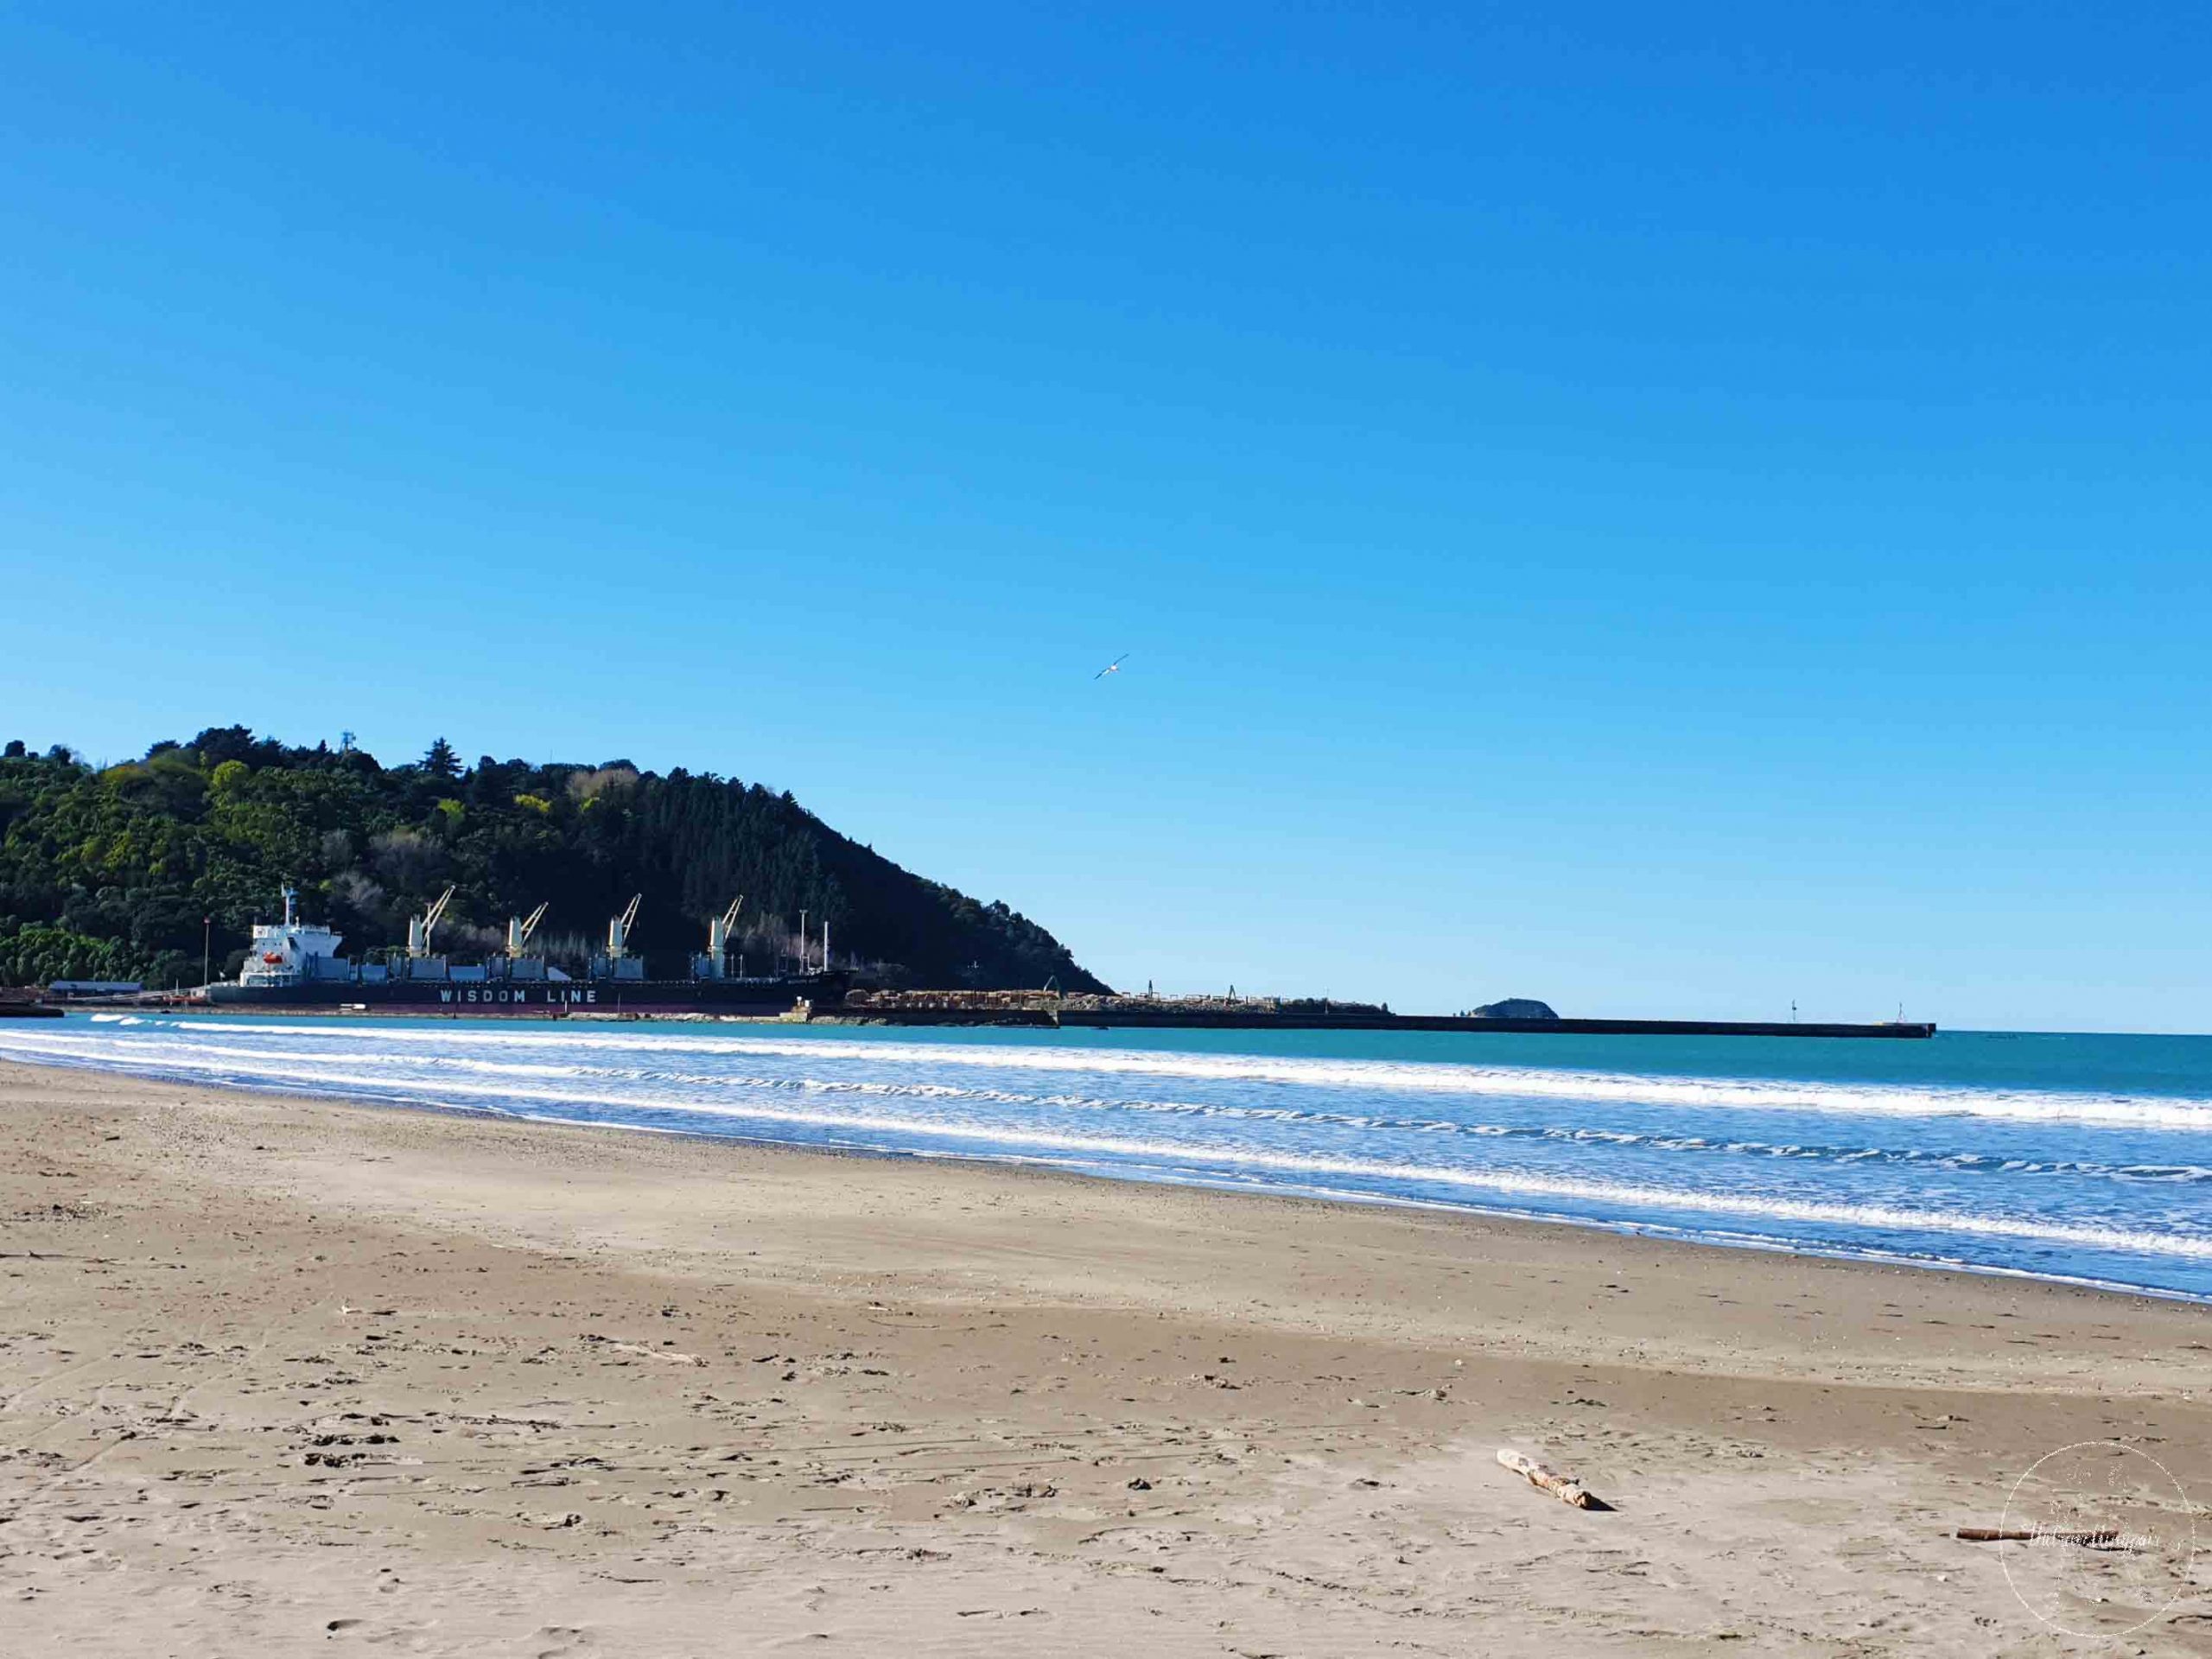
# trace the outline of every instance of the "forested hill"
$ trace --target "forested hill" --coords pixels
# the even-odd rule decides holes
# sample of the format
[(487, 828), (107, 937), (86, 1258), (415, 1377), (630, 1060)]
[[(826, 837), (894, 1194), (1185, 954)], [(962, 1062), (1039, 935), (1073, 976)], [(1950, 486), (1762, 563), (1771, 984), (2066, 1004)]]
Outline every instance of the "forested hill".
[(142, 978), (153, 986), (200, 982), (203, 918), (211, 917), (216, 976), (235, 973), (253, 920), (276, 918), (280, 882), (297, 885), (303, 918), (335, 926), (353, 957), (404, 942), (408, 918), (452, 883), (458, 890), (435, 944), (458, 958), (498, 946), (506, 918), (550, 904), (540, 937), (553, 961), (581, 960), (633, 893), (645, 895), (632, 940), (655, 973), (683, 974), (711, 918), (745, 895), (736, 941), (750, 972), (768, 970), (793, 952), (801, 911), (817, 952), (824, 918), (837, 965), (860, 964), (889, 983), (946, 987), (1103, 988), (1049, 932), (1001, 903), (985, 904), (908, 872), (826, 826), (785, 794), (709, 774), (643, 772), (621, 760), (594, 766), (483, 760), (466, 767), (442, 738), (418, 761), (387, 768), (361, 750), (290, 747), (232, 727), (155, 746), (143, 760), (95, 771), (60, 747), (36, 755), (11, 741), (0, 760), (0, 984), (40, 984), (58, 977)]

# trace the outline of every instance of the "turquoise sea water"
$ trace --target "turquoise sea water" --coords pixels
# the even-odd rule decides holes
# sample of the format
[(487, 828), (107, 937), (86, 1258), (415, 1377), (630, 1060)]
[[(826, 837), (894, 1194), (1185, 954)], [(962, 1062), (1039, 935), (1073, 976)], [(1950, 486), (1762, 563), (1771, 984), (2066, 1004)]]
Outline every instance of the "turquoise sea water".
[(1930, 1041), (1584, 1037), (1433, 1033), (915, 1031), (779, 1026), (99, 1015), (0, 1024), (0, 1058), (432, 1108), (886, 1153), (1043, 1163), (1109, 1176), (1525, 1215), (1730, 1243), (2035, 1274), (2212, 1300), (2212, 1038), (1945, 1033)]

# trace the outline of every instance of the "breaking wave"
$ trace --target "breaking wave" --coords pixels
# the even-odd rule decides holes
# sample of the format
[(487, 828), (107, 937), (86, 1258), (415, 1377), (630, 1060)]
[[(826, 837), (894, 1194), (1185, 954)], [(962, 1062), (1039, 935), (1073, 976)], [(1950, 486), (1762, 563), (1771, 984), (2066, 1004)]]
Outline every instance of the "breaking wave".
[[(1746, 1077), (1662, 1076), (1550, 1068), (996, 1044), (862, 1042), (826, 1038), (727, 1036), (667, 1031), (638, 1033), (471, 1029), (467, 1040), (487, 1049), (556, 1049), (580, 1053), (638, 1052), (740, 1055), (925, 1067), (1156, 1077), (1333, 1090), (1351, 1090), (1432, 1095), (1628, 1102), (1727, 1109), (1797, 1109), (1847, 1116), (1959, 1116), (2212, 1131), (2212, 1096), (2198, 1096)], [(330, 1027), (226, 1024), (227, 1031), (263, 1033), (320, 1042), (360, 1041), (363, 1027), (355, 1021)], [(450, 1032), (394, 1027), (377, 1031), (376, 1041), (426, 1046), (453, 1046)]]
[(1254, 1052), (1180, 1052), (1074, 1041), (899, 1040), (701, 1032), (99, 1016), (0, 1029), (0, 1058), (537, 1119), (918, 1154), (1044, 1162), (1096, 1173), (1649, 1227), (1713, 1240), (1936, 1262), (2212, 1296), (2212, 1074), (2190, 1093), (1989, 1086), (1931, 1077), (1904, 1081), (1647, 1074), (1627, 1071)]

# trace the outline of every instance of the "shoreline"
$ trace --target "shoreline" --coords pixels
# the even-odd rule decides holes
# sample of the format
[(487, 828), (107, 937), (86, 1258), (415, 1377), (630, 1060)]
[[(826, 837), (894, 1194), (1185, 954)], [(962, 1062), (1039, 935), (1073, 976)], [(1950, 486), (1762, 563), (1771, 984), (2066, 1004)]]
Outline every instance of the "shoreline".
[[(802, 1148), (181, 1084), (83, 1069), (0, 1064), (0, 1278), (14, 1314), (0, 1334), (0, 1606), (30, 1651), (281, 1655), (313, 1643), (428, 1652), (726, 1652), (737, 1628), (761, 1651), (1118, 1652), (1135, 1631), (1163, 1654), (1681, 1650), (1741, 1639), (1746, 1652), (2110, 1651), (2051, 1636), (2012, 1595), (2005, 1572), (2043, 1559), (1949, 1535), (2000, 1520), (2013, 1484), (2044, 1452), (2083, 1440), (2147, 1447), (2200, 1502), (2212, 1496), (2211, 1321), (2194, 1305), (2035, 1281), (1714, 1248), (1563, 1224), (1102, 1179), (1038, 1166)], [(1573, 1511), (1494, 1466), (1508, 1446), (1576, 1473), (1616, 1510)], [(2212, 1596), (2195, 1589), (2134, 1639), (2152, 1652), (2212, 1652)]]
[[(1058, 1174), (1088, 1183), (1206, 1191), (1227, 1197), (1436, 1213), (1495, 1222), (1643, 1239), (1674, 1247), (1828, 1261), (1913, 1271), (2016, 1281), (2212, 1309), (2212, 1294), (1867, 1249), (1769, 1242), (1751, 1236), (1709, 1236), (1665, 1224), (1538, 1213), (1506, 1207), (1351, 1192), (1257, 1190), (1222, 1177), (1172, 1180), (1139, 1174), (1107, 1174), (1010, 1154), (970, 1154), (827, 1145), (670, 1127), (519, 1113), (494, 1107), (439, 1104), (334, 1090), (327, 1093), (245, 1082), (202, 1083), (188, 1074), (175, 1076), (75, 1063), (58, 1063), (52, 1068), (194, 1089), (209, 1088), (306, 1103), (370, 1107), (437, 1116), (460, 1116), (573, 1130), (618, 1132), (801, 1154), (955, 1164)], [(41, 1063), (0, 1059), (0, 1076), (11, 1065), (40, 1067)]]

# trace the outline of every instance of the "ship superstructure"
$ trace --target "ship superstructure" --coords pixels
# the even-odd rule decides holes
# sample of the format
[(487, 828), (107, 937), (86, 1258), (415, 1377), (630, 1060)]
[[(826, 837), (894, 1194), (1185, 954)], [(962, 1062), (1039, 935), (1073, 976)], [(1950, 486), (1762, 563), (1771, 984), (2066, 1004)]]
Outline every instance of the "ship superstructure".
[(351, 980), (354, 965), (337, 954), (343, 936), (325, 926), (302, 923), (297, 918), (296, 889), (288, 882), (280, 889), (284, 908), (281, 923), (255, 925), (251, 930), (250, 947), (238, 983), (241, 987), (264, 990), (282, 989), (315, 982), (339, 983)]

